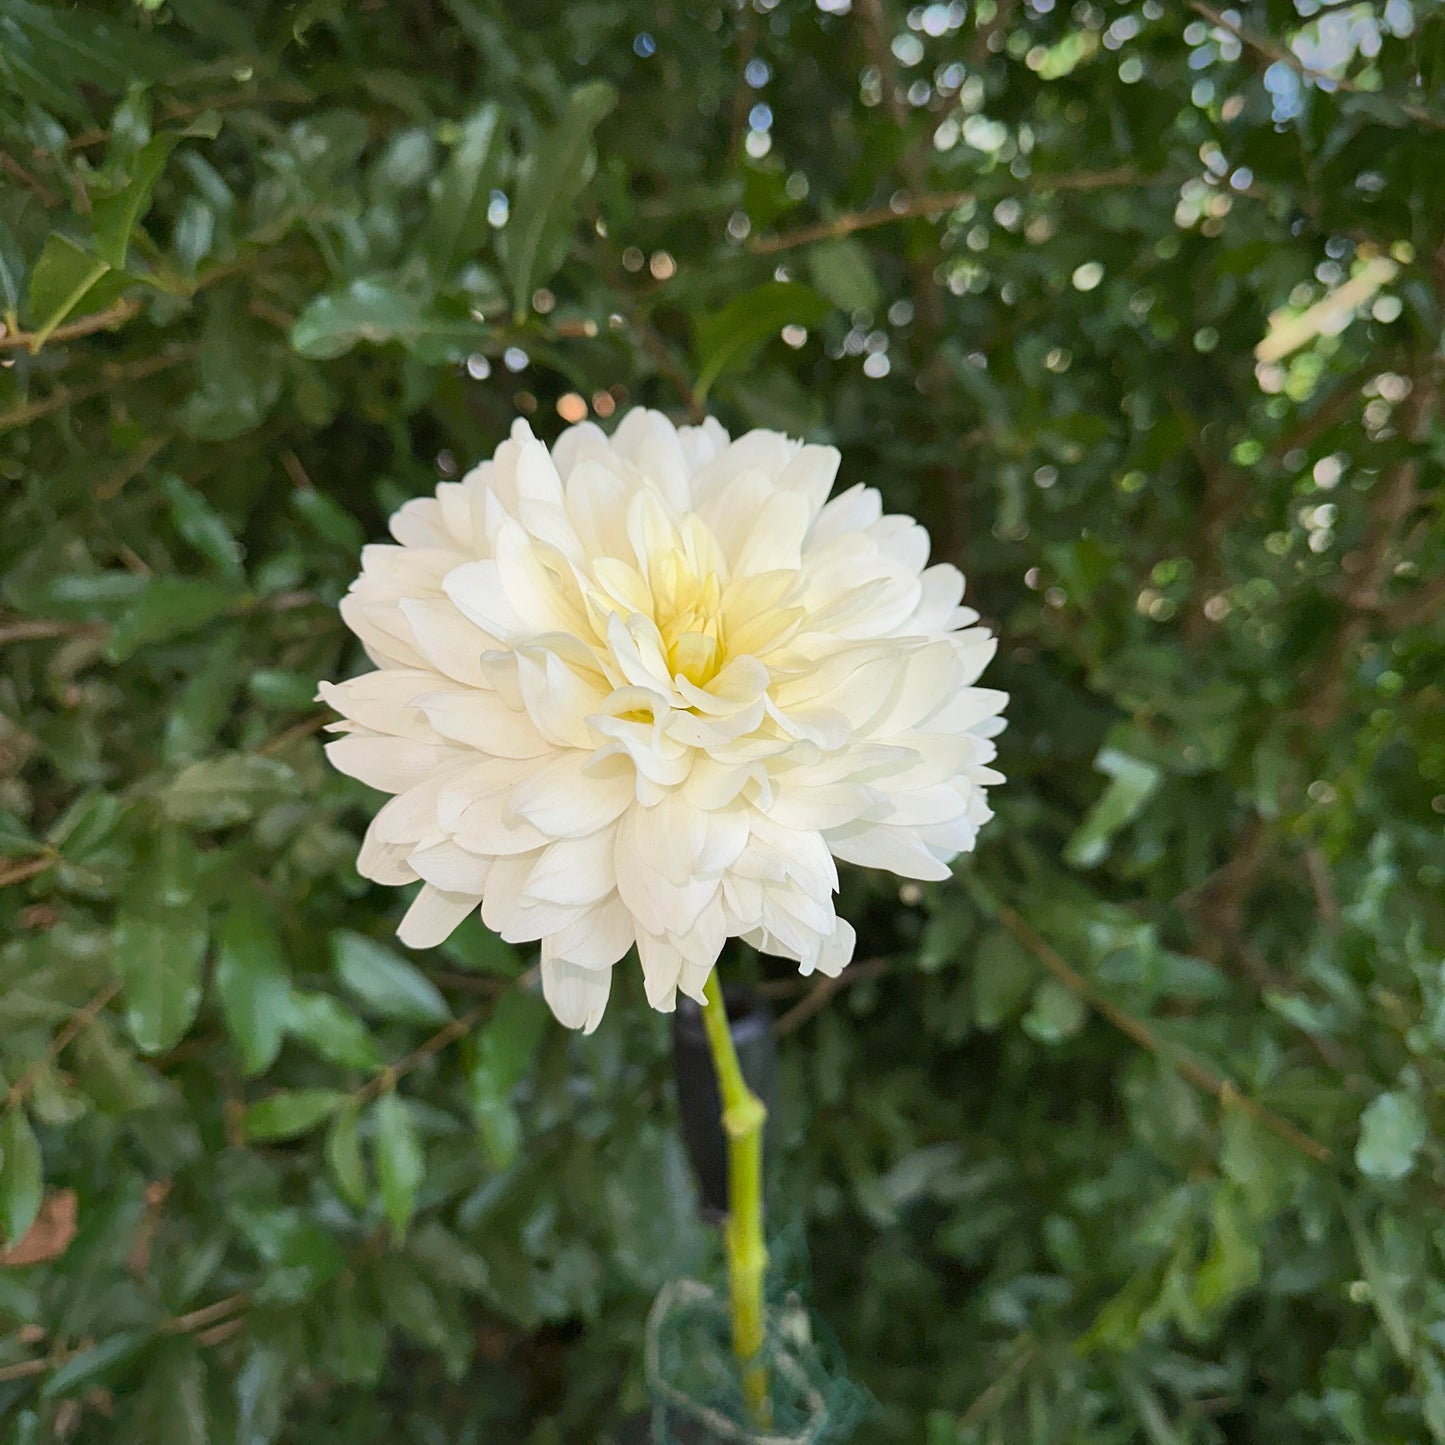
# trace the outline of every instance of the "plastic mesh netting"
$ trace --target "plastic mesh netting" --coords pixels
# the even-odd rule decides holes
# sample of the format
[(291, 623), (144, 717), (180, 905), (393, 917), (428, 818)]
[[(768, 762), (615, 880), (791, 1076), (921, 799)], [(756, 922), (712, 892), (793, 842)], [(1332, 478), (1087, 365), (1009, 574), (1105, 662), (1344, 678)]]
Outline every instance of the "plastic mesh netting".
[(844, 1376), (840, 1352), (827, 1333), (819, 1328), (799, 1296), (786, 1294), (769, 1308), (764, 1356), (771, 1392), (771, 1422), (763, 1426), (753, 1420), (743, 1396), (730, 1340), (730, 1318), (727, 1299), (699, 1281), (679, 1279), (662, 1289), (649, 1315), (646, 1346), (647, 1375), (653, 1399), (653, 1445), (712, 1445), (712, 1441), (753, 1445), (834, 1445), (847, 1439), (871, 1410), (871, 1398)]

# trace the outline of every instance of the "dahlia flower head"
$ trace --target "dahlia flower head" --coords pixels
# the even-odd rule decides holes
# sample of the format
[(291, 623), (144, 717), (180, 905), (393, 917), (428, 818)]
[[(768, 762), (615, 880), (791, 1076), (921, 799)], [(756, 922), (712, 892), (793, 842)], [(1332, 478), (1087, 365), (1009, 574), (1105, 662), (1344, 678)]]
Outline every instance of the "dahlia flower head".
[(651, 1006), (671, 1011), (679, 990), (697, 1000), (727, 937), (833, 976), (851, 959), (855, 930), (834, 911), (838, 859), (915, 879), (942, 880), (991, 814), (986, 798), (1006, 694), (975, 685), (996, 644), (961, 601), (965, 579), (952, 564), (927, 565), (928, 535), (911, 517), (884, 514), (877, 490), (857, 484), (829, 502), (840, 453), (759, 429), (733, 440), (715, 420), (680, 429), (656, 411), (631, 410), (610, 437), (588, 422), (566, 429), (549, 452), (520, 419), (491, 460), (397, 511), (389, 526), (397, 545), (370, 545), (341, 611), (377, 669), (320, 691), (342, 718), (326, 750), (337, 769), (393, 796), (370, 823), (357, 863), (362, 875), (383, 884), (424, 883), (398, 929), (408, 946), (435, 946), (478, 907), (484, 924), (511, 943), (539, 942), (543, 994), (562, 1024), (593, 1030), (604, 1012), (614, 967), (635, 944)]

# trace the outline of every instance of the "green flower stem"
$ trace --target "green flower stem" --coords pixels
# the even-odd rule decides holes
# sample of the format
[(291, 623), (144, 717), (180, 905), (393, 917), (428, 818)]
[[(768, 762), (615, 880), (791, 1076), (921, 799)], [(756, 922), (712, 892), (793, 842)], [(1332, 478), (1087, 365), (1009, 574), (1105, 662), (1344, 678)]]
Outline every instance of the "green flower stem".
[(729, 1268), (733, 1348), (739, 1363), (744, 1395), (757, 1425), (771, 1425), (768, 1376), (761, 1354), (765, 1338), (763, 1283), (767, 1260), (763, 1228), (763, 1131), (767, 1109), (744, 1080), (728, 1023), (718, 972), (715, 968), (705, 986), (706, 1007), (701, 1011), (719, 1085), (723, 1127), (728, 1139), (728, 1215), (723, 1233)]

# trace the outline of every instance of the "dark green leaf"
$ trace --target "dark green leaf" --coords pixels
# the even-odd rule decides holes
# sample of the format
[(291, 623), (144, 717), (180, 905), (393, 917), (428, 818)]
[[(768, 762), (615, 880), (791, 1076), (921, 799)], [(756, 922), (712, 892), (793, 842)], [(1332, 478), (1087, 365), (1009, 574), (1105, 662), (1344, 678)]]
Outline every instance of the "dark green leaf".
[(284, 1036), (291, 999), (288, 972), (273, 922), (260, 898), (243, 895), (232, 904), (218, 940), (215, 980), (217, 994), (228, 1031), (239, 1050), (245, 1072), (252, 1075), (266, 1071), (276, 1059)]
[(56, 231), (49, 236), (31, 272), (27, 307), (32, 329), (46, 334), (66, 321), (103, 310), (119, 297), (130, 278)]
[(381, 1016), (425, 1024), (443, 1023), (450, 1019), (451, 1013), (441, 993), (421, 971), (387, 947), (363, 935), (347, 931), (340, 931), (332, 935), (330, 942), (333, 963), (341, 983), (367, 1007)]
[(148, 1440), (165, 1441), (167, 1445), (209, 1445), (210, 1434), (205, 1382), (205, 1366), (199, 1348), (191, 1338), (163, 1341), (148, 1360), (136, 1391), (135, 1409), (130, 1424), (136, 1442)]
[(340, 1091), (321, 1088), (309, 1088), (274, 1093), (247, 1106), (245, 1112), (245, 1132), (248, 1139), (254, 1141), (290, 1139), (308, 1132), (335, 1113), (347, 1102), (348, 1096)]
[(42, 1200), (42, 1166), (39, 1146), (23, 1109), (11, 1104), (0, 1117), (0, 1231), (11, 1247), (19, 1242), (35, 1220)]
[(285, 1417), (288, 1394), (288, 1380), (292, 1366), (283, 1342), (267, 1340), (263, 1337), (252, 1341), (244, 1362), (235, 1378), (236, 1416), (235, 1445), (274, 1445)]
[(344, 1200), (358, 1210), (364, 1208), (369, 1200), (369, 1186), (359, 1138), (359, 1111), (353, 1108), (342, 1111), (336, 1116), (328, 1133), (326, 1143), (326, 1157), (338, 1190)]
[(166, 816), (176, 821), (208, 827), (220, 827), (249, 819), (262, 809), (294, 796), (296, 783), (294, 771), (280, 760), (259, 755), (234, 753), (199, 761), (186, 767), (162, 790), (161, 803)]
[(130, 1330), (118, 1333), (69, 1358), (47, 1378), (41, 1390), (42, 1397), (49, 1399), (60, 1398), (106, 1377), (112, 1369), (129, 1363), (142, 1353), (152, 1341), (146, 1332)]
[(1360, 1132), (1355, 1152), (1355, 1161), (1362, 1173), (1379, 1180), (1398, 1180), (1410, 1174), (1426, 1139), (1428, 1128), (1425, 1116), (1414, 1094), (1401, 1089), (1379, 1094), (1366, 1108), (1361, 1118)]
[(113, 968), (122, 983), (127, 1027), (143, 1053), (159, 1053), (175, 1045), (194, 1020), (200, 1003), (202, 966), (208, 938), (205, 910), (195, 903), (166, 907), (147, 902), (122, 909), (114, 930)]
[(809, 273), (817, 290), (836, 306), (850, 313), (859, 309), (875, 311), (881, 303), (881, 291), (869, 253), (862, 243), (851, 237), (839, 237), (813, 246), (808, 250), (807, 259)]
[(1050, 978), (1043, 981), (1034, 992), (1032, 1005), (1021, 1021), (1023, 1030), (1041, 1043), (1056, 1044), (1073, 1037), (1082, 1027), (1087, 1016), (1087, 1009), (1082, 1000), (1056, 979)]
[(525, 315), (534, 291), (549, 280), (568, 254), (576, 222), (578, 201), (597, 167), (592, 138), (596, 127), (616, 106), (618, 94), (610, 84), (594, 80), (572, 91), (557, 127), (542, 136), (521, 162), (509, 220), (498, 242), (511, 287), (514, 311)]
[(394, 342), (428, 363), (460, 359), (485, 344), (492, 332), (462, 309), (447, 307), (400, 285), (388, 276), (359, 278), (341, 290), (316, 297), (301, 313), (291, 331), (291, 344), (302, 357), (325, 360), (341, 356), (360, 343), (383, 345)]
[(434, 185), (427, 222), (421, 233), (421, 246), (439, 283), (449, 278), (461, 262), (478, 253), (489, 233), (487, 218), (491, 190), (498, 180), (507, 155), (505, 130), (500, 109), (492, 102), (485, 103), (464, 121), (454, 148)]
[(383, 1061), (380, 1051), (361, 1020), (342, 1003), (329, 995), (295, 990), (291, 994), (286, 1021), (287, 1031), (321, 1057), (343, 1068), (372, 1069), (380, 1066)]
[(172, 516), (178, 531), (199, 552), (212, 562), (223, 575), (238, 580), (243, 577), (242, 550), (229, 526), (204, 497), (175, 474), (168, 474), (160, 484), (171, 505)]
[(129, 160), (127, 184), (116, 193), (98, 200), (91, 207), (96, 249), (99, 258), (115, 271), (124, 271), (132, 233), (150, 206), (155, 186), (172, 151), (180, 138), (176, 133), (155, 135)]
[(21, 298), (25, 295), (26, 261), (19, 243), (8, 225), (0, 219), (0, 317), (9, 317), (11, 326), (21, 307)]
[(147, 579), (135, 598), (115, 620), (105, 649), (107, 658), (113, 662), (124, 662), (141, 648), (182, 636), (202, 627), (232, 607), (242, 595), (235, 583), (158, 575)]
[(717, 312), (697, 318), (694, 325), (697, 372), (696, 388), (698, 396), (704, 396), (716, 380), (727, 372), (745, 367), (768, 341), (778, 337), (784, 325), (816, 326), (831, 312), (831, 304), (817, 292), (799, 283), (772, 281), (734, 298)]
[(514, 1159), (519, 1139), (519, 1127), (511, 1097), (531, 1067), (539, 1045), (550, 1024), (550, 1012), (538, 996), (515, 987), (504, 994), (492, 1017), (474, 1039), (468, 1071), (468, 1086), (473, 1113), (487, 1151), (496, 1167), (505, 1168)]
[(1039, 965), (1008, 931), (998, 927), (982, 937), (973, 953), (971, 964), (974, 1015), (979, 1028), (986, 1030), (996, 1029), (1019, 1011), (1032, 992), (1039, 977)]
[(1106, 856), (1112, 837), (1139, 814), (1159, 786), (1162, 776), (1158, 767), (1113, 749), (1107, 749), (1099, 754), (1094, 766), (1113, 779), (1067, 844), (1063, 857), (1072, 865), (1081, 868), (1093, 867)]
[(376, 1130), (376, 1161), (383, 1211), (398, 1237), (404, 1234), (415, 1210), (417, 1197), (424, 1174), (424, 1156), (413, 1116), (406, 1102), (394, 1092), (387, 1092), (378, 1102), (374, 1111)]

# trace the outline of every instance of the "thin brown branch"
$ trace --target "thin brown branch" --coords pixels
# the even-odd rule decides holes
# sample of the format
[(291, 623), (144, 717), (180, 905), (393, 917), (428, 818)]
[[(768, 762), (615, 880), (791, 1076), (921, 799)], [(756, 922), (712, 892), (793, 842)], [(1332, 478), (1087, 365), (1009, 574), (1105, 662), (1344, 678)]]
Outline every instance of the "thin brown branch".
[(49, 208), (60, 203), (60, 196), (42, 183), (18, 161), (6, 151), (0, 150), (0, 166), (33, 192), (40, 200), (42, 205)]
[(23, 882), (44, 872), (54, 865), (58, 857), (51, 852), (43, 856), (7, 865), (0, 869), (0, 888)]
[(167, 1334), (178, 1334), (189, 1333), (209, 1327), (227, 1317), (246, 1310), (250, 1302), (248, 1296), (243, 1292), (231, 1295), (212, 1303), (166, 1321), (161, 1327), (161, 1332)]
[(45, 1373), (63, 1363), (68, 1356), (63, 1354), (58, 1356), (21, 1361), (0, 1367), (0, 1383), (7, 1383)]
[(318, 714), (293, 725), (257, 748), (259, 755), (272, 756), (282, 751), (292, 743), (322, 730), (331, 719), (327, 714)]
[(998, 919), (1033, 956), (1071, 992), (1137, 1044), (1169, 1064), (1193, 1086), (1215, 1097), (1222, 1106), (1235, 1108), (1291, 1146), (1320, 1163), (1328, 1163), (1335, 1157), (1331, 1149), (1259, 1102), (1241, 1093), (1232, 1082), (1162, 1040), (1144, 1020), (1134, 1017), (1099, 991), (1009, 906), (999, 906)]
[[(384, 1066), (356, 1090), (352, 1097), (358, 1105), (393, 1089), (399, 1079), (467, 1034), (492, 1013), (492, 1007), (479, 1005), (447, 1023), (414, 1050), (395, 1063)], [(521, 988), (529, 987), (539, 971), (534, 967), (518, 977), (511, 986)]]
[(1307, 870), (1320, 918), (1331, 932), (1337, 932), (1341, 926), (1342, 916), (1340, 903), (1334, 889), (1333, 879), (1326, 861), (1318, 845), (1306, 846), (1304, 854)]
[[(899, 221), (923, 218), (936, 218), (973, 200), (976, 192), (968, 190), (924, 194), (900, 199), (890, 205), (846, 213), (778, 234), (756, 236), (747, 247), (753, 254), (768, 255), (821, 241), (838, 238)], [(1178, 184), (1178, 178), (1167, 175), (1145, 175), (1127, 166), (1105, 171), (1058, 173), (1037, 173), (1021, 182), (1031, 190), (1041, 192), (1061, 191), (1084, 192), (1104, 189)]]
[(776, 1021), (773, 1031), (778, 1038), (794, 1032), (824, 1007), (833, 996), (846, 987), (878, 977), (890, 970), (893, 960), (886, 958), (875, 958), (852, 964), (836, 976), (826, 976), (818, 980), (805, 997), (787, 1011)]
[(169, 351), (131, 363), (118, 363), (102, 368), (102, 380), (90, 386), (75, 388), (62, 385), (42, 400), (23, 403), (0, 414), (0, 432), (17, 429), (58, 411), (103, 395), (124, 382), (144, 379), (193, 360), (193, 348), (187, 347)]
[(77, 339), (120, 326), (140, 311), (140, 302), (130, 298), (121, 298), (103, 310), (62, 325), (42, 337), (33, 332), (19, 331), (5, 333), (0, 330), (0, 351), (28, 348), (32, 353), (38, 352), (43, 346)]
[(961, 1434), (976, 1427), (996, 1412), (1007, 1400), (1017, 1385), (1019, 1378), (1035, 1356), (1036, 1347), (1032, 1337), (1025, 1335), (1016, 1340), (1012, 1357), (992, 1381), (971, 1403), (957, 1420), (955, 1428)]
[(54, 619), (36, 618), (20, 620), (0, 626), (0, 646), (15, 642), (98, 635), (106, 630), (104, 624), (62, 621)]
[(43, 1056), (30, 1065), (17, 1079), (6, 1094), (5, 1107), (8, 1111), (21, 1103), (44, 1069), (57, 1058), (70, 1043), (93, 1022), (109, 1003), (120, 993), (120, 982), (112, 982), (98, 992), (68, 1020), (52, 1039)]
[[(162, 1322), (155, 1330), (162, 1335), (196, 1334), (199, 1343), (209, 1346), (229, 1337), (242, 1323), (250, 1302), (245, 1294), (234, 1294), (212, 1304)], [(83, 1351), (78, 1349), (58, 1349), (45, 1356), (0, 1367), (0, 1384), (41, 1375), (58, 1368)]]
[(747, 247), (753, 254), (768, 255), (821, 241), (847, 236), (856, 232), (903, 220), (937, 216), (954, 209), (974, 198), (970, 190), (927, 195), (898, 204), (845, 214), (775, 235), (755, 237)]

